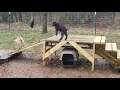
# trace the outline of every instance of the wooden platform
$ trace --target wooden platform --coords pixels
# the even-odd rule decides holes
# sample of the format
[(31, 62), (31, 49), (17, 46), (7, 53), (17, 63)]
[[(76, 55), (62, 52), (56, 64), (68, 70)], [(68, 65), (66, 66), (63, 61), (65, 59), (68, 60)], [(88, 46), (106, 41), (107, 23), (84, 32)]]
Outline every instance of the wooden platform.
[[(106, 37), (104, 36), (99, 36), (85, 35), (69, 35), (67, 41), (76, 41), (74, 42), (79, 43), (83, 44), (81, 43), (86, 44), (94, 44), (92, 43), (101, 44), (105, 44)], [(56, 35), (58, 36), (55, 35), (47, 39), (45, 39), (46, 42), (57, 43), (61, 42), (59, 40), (61, 36), (62, 35)], [(65, 39), (65, 35), (62, 40), (63, 42)]]

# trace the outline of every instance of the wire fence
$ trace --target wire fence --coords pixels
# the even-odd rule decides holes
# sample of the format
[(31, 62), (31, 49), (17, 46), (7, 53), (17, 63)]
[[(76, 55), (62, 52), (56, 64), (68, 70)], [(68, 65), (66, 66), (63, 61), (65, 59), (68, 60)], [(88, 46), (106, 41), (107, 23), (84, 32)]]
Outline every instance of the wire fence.
[[(0, 12), (0, 48), (10, 48), (12, 47), (14, 43), (13, 42), (17, 35), (21, 35), (25, 38), (25, 42), (29, 45), (32, 43), (38, 42), (43, 38), (47, 38), (53, 35), (55, 35), (55, 31), (53, 25), (52, 27), (52, 22), (56, 21), (60, 23), (65, 25), (68, 29), (68, 36), (69, 34), (86, 35), (103, 35), (108, 37), (107, 40), (107, 42), (117, 43), (118, 48), (120, 49), (120, 12), (81, 12)], [(43, 13), (47, 13), (47, 27), (48, 33), (46, 34), (40, 34), (42, 33), (43, 21)], [(30, 21), (32, 16), (34, 17), (34, 23), (35, 21), (34, 28), (32, 28), (30, 26)]]
[[(102, 35), (102, 31), (104, 33), (118, 33), (119, 31), (120, 17), (120, 13), (118, 12), (96, 12), (96, 14), (95, 16), (95, 12), (47, 12), (47, 18), (48, 30), (50, 26), (51, 28), (52, 26), (52, 22), (55, 21), (59, 22), (65, 25), (71, 30), (78, 30), (87, 32), (84, 34), (95, 34), (95, 29), (97, 34), (101, 33)], [(27, 31), (33, 30), (36, 31), (41, 31), (42, 23), (42, 18), (43, 12), (33, 12), (34, 18), (35, 24), (34, 29), (31, 29), (29, 23), (31, 18), (31, 14), (32, 12), (11, 12), (9, 15), (9, 12), (0, 12), (0, 30), (6, 30)], [(114, 28), (114, 32), (112, 31)], [(79, 29), (76, 29), (77, 28)]]

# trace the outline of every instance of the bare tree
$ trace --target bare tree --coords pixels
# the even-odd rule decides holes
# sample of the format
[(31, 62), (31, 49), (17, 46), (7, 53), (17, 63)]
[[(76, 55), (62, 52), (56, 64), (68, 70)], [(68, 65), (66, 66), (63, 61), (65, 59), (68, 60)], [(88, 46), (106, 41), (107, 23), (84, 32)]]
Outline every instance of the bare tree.
[(13, 13), (12, 11), (10, 15), (11, 19), (12, 24), (14, 21), (13, 17)]
[(40, 23), (41, 25), (41, 13), (39, 11), (38, 15), (39, 13)]
[(114, 25), (116, 13), (114, 11), (113, 13), (113, 21), (112, 21)]
[(22, 21), (22, 12), (18, 12), (19, 20), (21, 23)]
[(17, 13), (18, 12), (14, 12), (16, 22), (18, 22)]
[(43, 13), (42, 24), (43, 22), (42, 30), (42, 34), (48, 33), (47, 32), (47, 13), (45, 12)]

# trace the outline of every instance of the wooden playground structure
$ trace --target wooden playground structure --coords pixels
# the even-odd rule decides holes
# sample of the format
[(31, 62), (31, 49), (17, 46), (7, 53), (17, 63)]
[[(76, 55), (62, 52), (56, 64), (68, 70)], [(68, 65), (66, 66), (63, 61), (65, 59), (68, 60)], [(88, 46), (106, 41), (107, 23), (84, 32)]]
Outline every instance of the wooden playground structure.
[[(34, 44), (23, 48), (18, 50), (12, 50), (6, 53), (6, 57), (4, 54), (3, 57), (1, 52), (0, 51), (1, 56), (0, 59), (7, 59), (14, 54), (19, 53), (25, 50), (36, 46), (43, 45), (42, 52), (43, 65), (46, 65), (46, 59), (54, 53), (56, 54), (56, 51), (60, 49), (61, 48), (69, 46), (70, 47), (74, 47), (79, 53), (80, 54), (82, 55), (89, 60), (92, 64), (92, 70), (93, 72), (95, 68), (96, 54), (97, 54), (102, 57), (102, 58), (106, 60), (112, 65), (117, 68), (120, 68), (120, 50), (117, 50), (117, 46), (116, 43), (106, 43), (106, 37), (104, 36), (100, 36), (84, 35), (69, 35), (67, 40), (65, 42), (64, 37), (62, 41), (59, 41), (60, 35), (56, 35), (58, 36), (54, 36), (41, 41), (40, 43)], [(86, 49), (91, 49), (92, 51), (92, 53), (87, 52)]]
[[(95, 68), (96, 54), (97, 54), (102, 57), (102, 58), (106, 60), (113, 65), (115, 66), (113, 67), (119, 68), (120, 66), (120, 50), (117, 50), (117, 46), (116, 43), (106, 43), (106, 37), (104, 36), (98, 36), (82, 35), (69, 35), (67, 40), (65, 42), (64, 38), (62, 41), (59, 41), (60, 35), (57, 36), (54, 36), (47, 39), (46, 38), (44, 42), (43, 43), (43, 65), (45, 65), (46, 64), (45, 59), (49, 57), (51, 54), (56, 53), (56, 51), (65, 46), (69, 46), (73, 47), (81, 54), (86, 58), (92, 63), (92, 70), (93, 72)], [(88, 53), (85, 49), (90, 49), (92, 50), (92, 54)]]

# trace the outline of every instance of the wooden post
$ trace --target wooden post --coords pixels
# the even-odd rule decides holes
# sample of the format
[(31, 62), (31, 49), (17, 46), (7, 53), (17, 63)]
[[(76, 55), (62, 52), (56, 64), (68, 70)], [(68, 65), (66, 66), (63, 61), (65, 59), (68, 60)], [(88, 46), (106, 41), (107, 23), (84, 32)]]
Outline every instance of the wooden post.
[[(51, 61), (53, 59), (53, 55), (51, 53), (50, 57)], [(49, 44), (51, 44), (50, 49), (52, 48), (52, 42)]]
[(94, 71), (94, 66), (95, 68), (94, 64), (95, 66), (95, 57), (96, 59), (95, 54), (95, 44), (93, 44), (93, 56), (94, 60), (92, 64), (92, 71)]
[(43, 58), (45, 54), (46, 50), (46, 42), (44, 40), (43, 44), (42, 57), (44, 67), (46, 63), (45, 64), (45, 59)]
[(92, 63), (92, 71), (94, 71), (94, 60)]
[[(56, 50), (54, 56), (56, 57), (57, 52)], [(55, 45), (56, 45), (56, 44), (55, 43)]]

